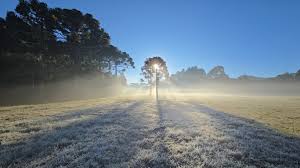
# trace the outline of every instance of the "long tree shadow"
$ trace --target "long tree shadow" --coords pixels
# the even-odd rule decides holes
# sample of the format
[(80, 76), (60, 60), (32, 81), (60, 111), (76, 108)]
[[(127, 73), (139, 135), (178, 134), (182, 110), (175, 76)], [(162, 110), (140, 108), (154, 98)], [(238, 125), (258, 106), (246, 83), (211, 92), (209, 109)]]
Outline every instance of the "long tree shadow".
[[(217, 129), (222, 132), (227, 136), (233, 139), (235, 146), (233, 146), (227, 143), (227, 147), (232, 148), (237, 148), (232, 150), (237, 150), (242, 152), (242, 154), (237, 156), (233, 156), (233, 160), (239, 161), (246, 165), (252, 166), (263, 167), (300, 167), (300, 138), (287, 135), (280, 133), (279, 132), (253, 120), (243, 118), (219, 111), (214, 110), (205, 106), (199, 104), (199, 103), (194, 102), (190, 104), (201, 112), (210, 116), (216, 126)], [(224, 148), (226, 148), (226, 145), (224, 142)]]
[(152, 100), (147, 103), (150, 103), (153, 109), (152, 109), (154, 113), (155, 117), (154, 123), (152, 129), (149, 130), (143, 142), (139, 145), (140, 149), (139, 152), (129, 167), (149, 167), (153, 168), (168, 167), (175, 167), (173, 163), (170, 158), (169, 148), (166, 144), (166, 127), (164, 117), (164, 113), (160, 101), (154, 101)]
[(1, 145), (0, 150), (0, 155), (1, 159), (0, 163), (0, 167), (41, 167), (39, 166), (54, 167), (64, 166), (71, 167), (103, 167), (109, 165), (120, 167), (125, 167), (135, 154), (137, 151), (136, 142), (145, 138), (148, 132), (144, 130), (144, 123), (138, 118), (134, 117), (128, 113), (135, 110), (143, 102), (136, 102), (129, 105), (126, 109), (122, 108), (115, 108), (105, 113), (97, 113), (97, 109), (92, 109), (71, 113), (65, 116), (57, 116), (56, 120), (62, 120), (69, 119), (83, 115), (92, 115), (89, 118), (73, 122), (63, 127), (59, 127), (41, 134), (37, 134), (21, 142), (10, 144)]
[(157, 131), (158, 135), (157, 138), (159, 142), (160, 142), (158, 152), (159, 150), (159, 157), (161, 158), (161, 162), (157, 165), (160, 165), (157, 167), (175, 167), (175, 165), (171, 162), (170, 153), (168, 148), (165, 142), (166, 136), (166, 125), (164, 117), (164, 114), (162, 108), (161, 102), (162, 101), (158, 100), (156, 102), (156, 107), (158, 112), (159, 118), (158, 124), (159, 126), (156, 131)]

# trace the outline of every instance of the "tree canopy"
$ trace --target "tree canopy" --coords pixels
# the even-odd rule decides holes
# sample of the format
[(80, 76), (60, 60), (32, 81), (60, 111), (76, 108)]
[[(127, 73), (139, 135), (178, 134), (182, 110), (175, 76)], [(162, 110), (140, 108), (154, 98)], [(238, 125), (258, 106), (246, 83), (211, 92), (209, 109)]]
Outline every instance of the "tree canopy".
[(148, 84), (150, 89), (150, 96), (152, 93), (152, 88), (154, 84), (155, 79), (155, 72), (157, 76), (156, 76), (158, 81), (161, 79), (167, 79), (169, 78), (169, 74), (167, 66), (165, 61), (160, 57), (156, 56), (156, 57), (147, 58), (144, 63), (144, 64), (141, 69), (141, 74), (143, 77), (143, 79), (141, 79), (142, 83), (145, 79)]
[(229, 79), (229, 76), (226, 74), (223, 66), (216, 66), (213, 68), (212, 68), (207, 74), (203, 68), (198, 68), (197, 66), (193, 66), (186, 69), (187, 70), (183, 69), (175, 73), (176, 74), (171, 75), (171, 81), (175, 83), (187, 83), (194, 84), (204, 80), (218, 80)]
[(171, 76), (172, 81), (186, 81), (195, 82), (199, 80), (204, 79), (206, 78), (206, 74), (205, 70), (196, 66), (193, 66), (188, 68), (185, 70), (186, 69), (182, 69), (182, 71), (179, 71), (172, 75)]
[(229, 79), (229, 76), (226, 74), (223, 66), (217, 66), (213, 68), (213, 69), (209, 71), (207, 75), (209, 78), (216, 79)]
[[(153, 81), (155, 73), (157, 67), (157, 72), (159, 73), (157, 74), (159, 79), (165, 78), (166, 80), (169, 76), (169, 74), (168, 69), (166, 63), (161, 57), (156, 56), (156, 57), (147, 58), (144, 63), (143, 67), (141, 69), (142, 73), (141, 74), (147, 82), (148, 84), (152, 85), (154, 80)], [(157, 66), (156, 68), (155, 65)]]
[(113, 73), (124, 72), (127, 68), (134, 67), (134, 62), (128, 53), (121, 51), (116, 47), (110, 44), (110, 35), (100, 26), (100, 22), (90, 14), (85, 14), (78, 10), (74, 9), (50, 8), (44, 3), (37, 0), (20, 0), (14, 11), (9, 11), (5, 18), (0, 18), (0, 46), (0, 72), (2, 77), (1, 84), (16, 84), (37, 83), (56, 80), (72, 76), (91, 72), (108, 73)]

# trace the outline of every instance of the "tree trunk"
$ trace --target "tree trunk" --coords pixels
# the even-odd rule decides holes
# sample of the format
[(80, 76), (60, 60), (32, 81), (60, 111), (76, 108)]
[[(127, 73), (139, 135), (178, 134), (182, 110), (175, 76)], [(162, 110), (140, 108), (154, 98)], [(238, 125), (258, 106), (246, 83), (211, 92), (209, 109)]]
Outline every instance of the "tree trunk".
[(33, 71), (32, 73), (32, 87), (34, 90), (35, 86), (35, 77)]
[(108, 60), (109, 71), (110, 73), (112, 68), (111, 67), (111, 62), (109, 61)]
[(117, 64), (115, 62), (115, 75), (116, 77), (118, 72), (117, 69)]
[(150, 96), (152, 96), (153, 92), (154, 83), (151, 79), (149, 83), (150, 83)]

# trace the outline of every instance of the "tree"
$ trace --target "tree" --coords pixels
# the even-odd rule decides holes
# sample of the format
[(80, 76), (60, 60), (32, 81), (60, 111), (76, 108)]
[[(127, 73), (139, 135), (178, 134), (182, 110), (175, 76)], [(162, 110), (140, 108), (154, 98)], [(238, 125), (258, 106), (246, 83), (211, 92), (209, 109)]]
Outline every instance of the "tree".
[(295, 80), (295, 74), (289, 73), (287, 72), (276, 76), (275, 79), (280, 80)]
[(55, 18), (51, 14), (50, 9), (46, 3), (40, 2), (37, 0), (31, 0), (29, 1), (21, 0), (15, 9), (17, 17), (22, 20), (24, 24), (28, 25), (28, 29), (23, 32), (26, 38), (23, 39), (25, 44), (31, 49), (31, 52), (33, 52), (40, 57), (41, 62), (51, 61), (52, 57), (50, 56), (49, 51), (55, 45), (56, 37), (54, 33), (55, 27)]
[[(52, 10), (52, 12), (56, 19), (57, 25), (55, 32), (59, 40), (63, 42), (62, 48), (64, 53), (68, 53), (70, 56), (72, 62), (71, 63), (76, 73), (83, 71), (91, 70), (91, 67), (99, 69), (97, 68), (99, 67), (93, 64), (97, 63), (97, 54), (100, 50), (109, 45), (110, 38), (108, 34), (99, 25), (99, 21), (93, 18), (92, 14), (82, 14), (79, 10), (73, 9), (64, 9), (56, 8)], [(100, 66), (104, 65), (99, 65)]]
[(300, 69), (296, 72), (295, 79), (300, 81)]
[(158, 75), (158, 80), (161, 79), (167, 79), (169, 78), (169, 74), (166, 63), (162, 58), (157, 56), (158, 57), (147, 58), (144, 63), (143, 67), (141, 69), (141, 74), (147, 82), (149, 84), (150, 90), (150, 96), (152, 93), (152, 89), (155, 79), (154, 81), (155, 70), (156, 72), (155, 65), (160, 68), (157, 69)]
[(118, 72), (122, 74), (126, 69), (130, 67), (135, 68), (133, 60), (129, 55), (128, 53), (119, 51), (112, 59), (112, 60), (114, 64), (114, 69), (116, 77), (118, 74)]
[(223, 66), (217, 66), (213, 68), (207, 75), (209, 78), (214, 79), (229, 79), (229, 76), (225, 73), (224, 68)]
[(242, 75), (237, 78), (237, 79), (242, 80), (267, 80), (268, 78), (259, 77), (255, 76), (247, 75)]
[(174, 74), (171, 76), (171, 80), (175, 82), (183, 82), (192, 83), (196, 83), (206, 78), (206, 73), (204, 69), (200, 68), (196, 67), (198, 66), (192, 66), (194, 67), (190, 67), (185, 70), (184, 69), (181, 71), (176, 72), (176, 74)]
[(8, 35), (6, 31), (7, 31), (7, 29), (6, 20), (0, 17), (0, 38), (1, 36), (0, 41), (0, 59), (3, 54), (4, 53), (5, 53), (8, 47), (7, 44), (8, 37), (6, 36)]
[(200, 68), (196, 67), (198, 66), (194, 66), (189, 68), (186, 70), (186, 73), (191, 76), (194, 76), (196, 78), (204, 78), (206, 77), (206, 73), (204, 69)]
[[(0, 72), (2, 77), (1, 84), (27, 84), (32, 83), (34, 87), (37, 84), (42, 84), (49, 81), (59, 80), (65, 78), (88, 73), (99, 72), (103, 74), (108, 68), (110, 71), (114, 70), (116, 75), (124, 72), (126, 68), (134, 67), (133, 59), (125, 52), (121, 51), (114, 46), (110, 45), (110, 37), (100, 25), (100, 22), (90, 14), (85, 14), (78, 10), (74, 9), (49, 8), (46, 3), (35, 0), (20, 0), (14, 11), (7, 12), (6, 18), (0, 18), (0, 43), (1, 47), (0, 52)], [(108, 47), (110, 50), (110, 55), (105, 52)]]
[[(115, 76), (117, 76), (119, 72), (120, 73), (122, 74), (126, 69), (131, 67), (134, 68), (135, 68), (133, 60), (129, 55), (125, 52), (120, 51), (118, 48), (112, 45), (108, 45), (110, 46), (105, 47), (100, 51), (99, 56), (100, 56), (98, 60), (100, 63), (101, 61), (103, 65), (104, 64), (108, 67), (108, 71), (110, 72), (114, 71)], [(103, 58), (103, 60), (100, 59)]]

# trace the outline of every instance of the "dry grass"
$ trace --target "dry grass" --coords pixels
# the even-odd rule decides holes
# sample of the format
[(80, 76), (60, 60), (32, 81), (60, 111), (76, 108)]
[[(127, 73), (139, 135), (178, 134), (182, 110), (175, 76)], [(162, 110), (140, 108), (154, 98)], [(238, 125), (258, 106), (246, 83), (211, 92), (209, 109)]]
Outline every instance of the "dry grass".
[(221, 111), (241, 117), (255, 120), (265, 124), (270, 127), (274, 128), (282, 132), (295, 135), (300, 135), (300, 97), (292, 96), (247, 96), (225, 95), (201, 95), (203, 96), (196, 95), (186, 96), (185, 94), (185, 99), (197, 100), (205, 105), (217, 110)]
[[(157, 113), (153, 102), (143, 103), (144, 98), (128, 97), (121, 97), (117, 98), (98, 99), (90, 100), (28, 106), (2, 107), (1, 118), (1, 126), (0, 139), (2, 143), (0, 146), (0, 167), (85, 167), (101, 167), (109, 165), (112, 167), (123, 167), (129, 163), (135, 153), (138, 144), (142, 142), (149, 129), (153, 130), (156, 123)], [(10, 121), (4, 119), (13, 114)], [(144, 113), (143, 109), (147, 110), (148, 113)]]
[(237, 117), (237, 113), (233, 115), (213, 110), (200, 104), (211, 102), (224, 102), (224, 97), (198, 97), (172, 95), (166, 98), (161, 97), (159, 103), (144, 96), (124, 97), (45, 104), (28, 106), (0, 107), (0, 138), (1, 142), (0, 149), (0, 167), (138, 167), (262, 167), (300, 167), (300, 142), (299, 138), (280, 133), (252, 120)]
[(39, 132), (45, 131), (45, 129), (52, 129), (66, 124), (73, 121), (66, 122), (62, 123), (52, 122), (46, 122), (54, 117), (67, 114), (75, 111), (86, 110), (90, 108), (105, 106), (114, 105), (131, 100), (135, 97), (116, 97), (114, 98), (108, 98), (94, 99), (78, 101), (69, 101), (57, 103), (42, 104), (34, 105), (24, 105), (16, 106), (0, 107), (0, 144), (7, 144), (12, 143), (25, 138)]

